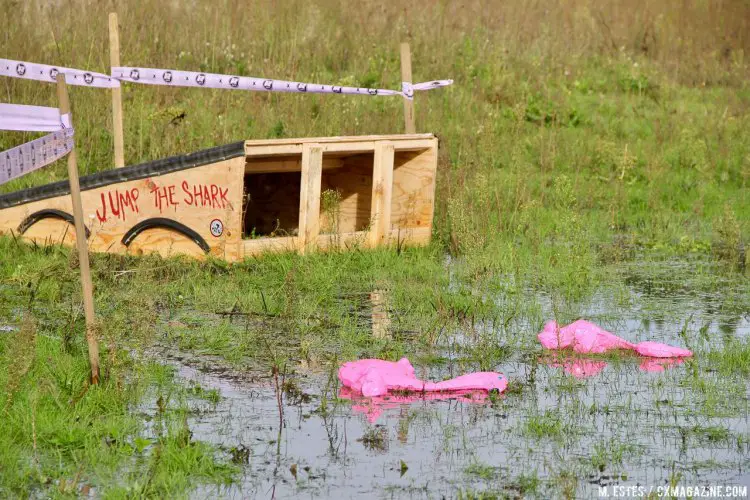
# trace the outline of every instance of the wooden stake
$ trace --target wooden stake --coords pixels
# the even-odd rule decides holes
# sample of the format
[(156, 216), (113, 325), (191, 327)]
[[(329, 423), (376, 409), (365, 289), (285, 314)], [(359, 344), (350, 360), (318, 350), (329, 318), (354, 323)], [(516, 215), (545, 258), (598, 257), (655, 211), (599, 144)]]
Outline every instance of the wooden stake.
[[(124, 167), (124, 142), (121, 87), (116, 87), (112, 89), (112, 104), (113, 124), (114, 146), (114, 162), (116, 168)], [(111, 12), (109, 16), (110, 67), (120, 67), (119, 29), (117, 13)]]
[[(67, 162), (70, 191), (73, 209), (76, 238), (76, 244), (78, 253), (86, 323), (86, 332), (91, 370), (91, 384), (99, 384), (99, 351), (95, 325), (95, 318), (93, 296), (93, 289), (90, 271), (88, 251), (84, 223), (75, 147), (74, 145), (68, 155)], [(59, 73), (57, 79), (57, 90), (60, 114), (70, 114), (69, 100), (64, 73)]]
[(373, 177), (371, 209), (371, 225), (369, 237), (370, 246), (375, 247), (387, 242), (390, 231), (394, 156), (394, 144), (387, 142), (379, 141), (375, 143)]
[[(410, 48), (409, 43), (401, 43), (400, 47), (401, 67), (401, 72), (402, 82), (407, 82), (412, 83), (412, 69)], [(414, 112), (414, 100), (403, 98), (404, 108), (405, 132), (407, 134), (416, 134)]]
[(320, 228), (320, 208), (322, 165), (322, 155), (323, 149), (320, 144), (306, 143), (303, 147), (302, 153), (299, 220), (298, 231), (299, 251), (304, 254), (309, 250), (317, 247)]

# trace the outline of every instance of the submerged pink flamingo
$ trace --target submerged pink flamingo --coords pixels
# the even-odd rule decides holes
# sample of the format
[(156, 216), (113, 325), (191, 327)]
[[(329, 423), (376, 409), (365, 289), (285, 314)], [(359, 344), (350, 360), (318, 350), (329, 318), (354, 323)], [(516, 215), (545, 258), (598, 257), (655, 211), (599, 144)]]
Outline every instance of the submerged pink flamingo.
[(434, 392), (462, 391), (471, 390), (497, 390), (502, 393), (507, 386), (507, 380), (502, 374), (494, 372), (479, 372), (463, 375), (446, 381), (438, 382), (422, 381), (415, 376), (415, 370), (407, 358), (403, 358), (397, 362), (393, 362), (375, 359), (367, 359), (344, 363), (339, 369), (338, 377), (343, 385), (365, 396), (382, 396), (391, 391)]
[(643, 356), (658, 358), (678, 358), (689, 357), (694, 354), (689, 350), (656, 342), (646, 341), (635, 344), (629, 342), (603, 329), (597, 325), (585, 320), (578, 320), (566, 326), (560, 327), (554, 320), (546, 323), (543, 330), (538, 334), (538, 338), (543, 347), (550, 350), (572, 348), (574, 352), (588, 354), (603, 353), (610, 350), (617, 349), (632, 350)]

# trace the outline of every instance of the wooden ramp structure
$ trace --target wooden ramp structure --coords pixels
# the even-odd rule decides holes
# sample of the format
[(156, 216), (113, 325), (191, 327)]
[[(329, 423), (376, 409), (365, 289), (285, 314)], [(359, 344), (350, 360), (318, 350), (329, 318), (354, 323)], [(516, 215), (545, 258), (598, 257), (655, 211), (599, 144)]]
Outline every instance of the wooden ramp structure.
[[(431, 134), (405, 134), (401, 135), (333, 137), (244, 141), (188, 154), (92, 174), (80, 179), (86, 238), (90, 251), (137, 254), (157, 252), (163, 256), (183, 254), (200, 258), (209, 255), (232, 262), (268, 252), (296, 251), (303, 253), (319, 250), (361, 247), (420, 245), (429, 243), (432, 230), (438, 140)], [(63, 181), (0, 195), (0, 232), (40, 243), (76, 245), (68, 183)]]

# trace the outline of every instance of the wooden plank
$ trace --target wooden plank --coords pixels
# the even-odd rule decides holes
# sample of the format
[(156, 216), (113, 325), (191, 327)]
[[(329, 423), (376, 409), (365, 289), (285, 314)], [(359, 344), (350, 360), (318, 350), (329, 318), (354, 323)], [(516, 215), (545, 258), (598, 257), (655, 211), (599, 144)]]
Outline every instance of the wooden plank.
[(266, 253), (272, 252), (276, 253), (293, 252), (299, 248), (298, 237), (289, 236), (287, 237), (262, 238), (242, 240), (242, 257), (250, 257), (259, 256)]
[(317, 246), (317, 241), (320, 229), (320, 203), (323, 147), (318, 144), (305, 144), (302, 153), (302, 168), (300, 192), (299, 227), (299, 238), (298, 242), (300, 252), (304, 254)]
[(353, 142), (331, 143), (323, 145), (324, 152), (335, 153), (339, 153), (343, 152), (357, 154), (373, 152), (375, 147), (375, 141), (357, 141)]
[[(276, 159), (265, 157), (257, 159), (249, 159), (246, 163), (245, 172), (249, 174), (279, 173), (294, 172), (301, 172), (301, 158), (284, 157), (280, 159)], [(340, 158), (329, 158), (323, 157), (322, 169), (325, 170), (340, 168), (344, 166), (344, 161)]]
[(437, 154), (437, 141), (434, 140), (433, 147), (421, 152), (397, 152), (394, 161), (392, 208), (391, 220), (394, 226), (402, 229), (423, 227), (431, 229), (434, 210), (434, 200)]
[[(89, 258), (84, 224), (75, 144), (67, 156), (67, 165), (70, 189), (70, 195), (73, 211), (77, 247), (82, 288), (86, 328), (86, 335), (88, 346), (91, 375), (91, 383), (95, 385), (99, 383), (99, 352), (97, 336), (92, 283), (89, 262)], [(60, 111), (62, 115), (71, 113), (64, 73), (57, 77), (57, 92)]]
[[(246, 157), (266, 157), (296, 155), (301, 154), (303, 149), (306, 144), (320, 144), (313, 142), (305, 142), (298, 144), (291, 144), (269, 145), (250, 146), (246, 145)], [(354, 142), (330, 143), (321, 146), (324, 152), (346, 152), (354, 154), (359, 153), (374, 152), (375, 141), (356, 141)]]
[(362, 142), (382, 140), (386, 140), (394, 142), (402, 140), (415, 140), (432, 139), (436, 136), (430, 133), (422, 133), (418, 134), (401, 134), (379, 135), (347, 136), (339, 136), (300, 138), (263, 139), (249, 140), (245, 141), (246, 146), (268, 146), (291, 145), (301, 145), (305, 143), (317, 143), (322, 144), (335, 143)]
[[(412, 68), (410, 47), (408, 43), (401, 43), (400, 47), (401, 65), (401, 77), (403, 82), (413, 83), (412, 76)], [(408, 99), (404, 98), (403, 101), (404, 110), (405, 134), (414, 134), (415, 132), (414, 104), (413, 99)]]
[(301, 154), (303, 144), (314, 143), (326, 145), (326, 152), (354, 152), (358, 150), (362, 152), (374, 151), (374, 142), (384, 140), (392, 142), (396, 150), (409, 149), (419, 149), (431, 146), (431, 141), (436, 137), (432, 134), (398, 134), (400, 135), (364, 136), (351, 136), (304, 138), (273, 139), (267, 140), (245, 140), (245, 152), (248, 157), (265, 157)]
[(387, 236), (390, 229), (394, 156), (394, 146), (388, 142), (377, 142), (374, 157), (372, 187), (371, 212), (370, 244), (373, 248), (387, 242)]
[[(393, 140), (389, 136), (385, 136), (381, 139), (363, 141), (346, 141), (339, 143), (333, 143), (323, 144), (324, 152), (331, 154), (341, 153), (342, 154), (358, 154), (374, 152), (375, 144), (383, 140), (389, 141), (394, 145), (394, 149), (398, 151), (416, 151), (426, 149), (432, 146), (432, 141), (436, 138)], [(250, 158), (271, 158), (279, 156), (300, 155), (304, 144), (309, 142), (302, 142), (298, 144), (266, 145), (250, 146), (246, 145), (246, 155)], [(310, 143), (321, 144), (311, 140)]]
[[(121, 87), (116, 87), (111, 89), (112, 93), (113, 135), (114, 139), (114, 162), (117, 169), (125, 166), (124, 155), (124, 141)], [(110, 67), (120, 67), (120, 62), (119, 30), (117, 13), (113, 12), (109, 14), (109, 18)]]
[(275, 156), (298, 155), (302, 153), (303, 143), (295, 144), (259, 144), (247, 145), (251, 141), (246, 141), (245, 148), (245, 153), (247, 157), (270, 157)]

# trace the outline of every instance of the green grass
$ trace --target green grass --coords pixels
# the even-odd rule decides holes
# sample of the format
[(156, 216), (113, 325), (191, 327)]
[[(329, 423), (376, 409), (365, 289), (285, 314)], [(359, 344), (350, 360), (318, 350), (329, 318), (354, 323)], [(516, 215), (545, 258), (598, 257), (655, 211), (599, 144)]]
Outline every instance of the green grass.
[(548, 411), (542, 414), (534, 415), (527, 420), (524, 426), (524, 432), (535, 439), (560, 439), (571, 431), (570, 426), (567, 426), (560, 416), (554, 413)]
[[(0, 336), (0, 355), (4, 369), (0, 375), (0, 400), (3, 404), (4, 431), (0, 436), (0, 492), (9, 496), (26, 496), (40, 494), (84, 494), (91, 491), (115, 497), (183, 495), (189, 486), (202, 483), (222, 484), (231, 481), (236, 471), (215, 449), (204, 443), (192, 441), (182, 417), (187, 408), (176, 398), (183, 388), (175, 384), (168, 369), (156, 363), (133, 364), (123, 352), (114, 363), (105, 363), (106, 377), (101, 385), (88, 386), (88, 363), (79, 343), (66, 350), (59, 338), (53, 338), (41, 327), (38, 333), (33, 323), (27, 323), (20, 334)], [(152, 419), (156, 430), (149, 430), (136, 406), (154, 392), (169, 399), (157, 413), (145, 418)]]

